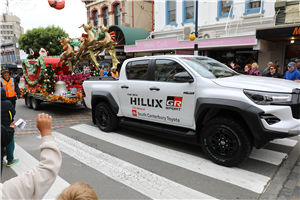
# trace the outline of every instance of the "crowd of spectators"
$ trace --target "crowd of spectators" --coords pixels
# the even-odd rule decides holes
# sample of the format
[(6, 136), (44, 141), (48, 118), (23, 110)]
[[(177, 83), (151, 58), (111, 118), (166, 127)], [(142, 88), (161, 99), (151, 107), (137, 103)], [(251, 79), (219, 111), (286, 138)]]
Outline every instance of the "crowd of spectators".
[(261, 74), (258, 68), (260, 67), (257, 63), (247, 64), (246, 64), (243, 69), (240, 65), (237, 65), (233, 60), (230, 64), (230, 67), (234, 70), (241, 74), (256, 76), (261, 76), (277, 78), (282, 78), (288, 80), (300, 82), (300, 59), (297, 59), (293, 61), (288, 63), (286, 67), (287, 70), (282, 74), (280, 71), (280, 66), (273, 63), (274, 62), (269, 62), (264, 70), (263, 70)]

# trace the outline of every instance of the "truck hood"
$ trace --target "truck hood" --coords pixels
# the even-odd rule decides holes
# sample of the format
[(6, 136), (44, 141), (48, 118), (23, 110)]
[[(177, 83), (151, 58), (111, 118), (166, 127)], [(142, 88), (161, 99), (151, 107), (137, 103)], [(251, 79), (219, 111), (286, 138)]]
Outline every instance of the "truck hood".
[(244, 75), (236, 75), (236, 76), (220, 78), (216, 79), (210, 79), (219, 86), (235, 88), (252, 90), (261, 91), (274, 92), (287, 93), (291, 93), (294, 88), (296, 88), (300, 89), (300, 83), (293, 81), (283, 79), (267, 77), (254, 76)]

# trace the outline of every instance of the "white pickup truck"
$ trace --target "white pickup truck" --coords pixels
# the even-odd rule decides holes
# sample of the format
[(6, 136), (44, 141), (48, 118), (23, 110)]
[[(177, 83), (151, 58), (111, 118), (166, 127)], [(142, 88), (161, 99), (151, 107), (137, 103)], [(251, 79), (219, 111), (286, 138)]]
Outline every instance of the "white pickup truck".
[(126, 60), (122, 65), (119, 78), (105, 77), (96, 77), (85, 80), (83, 86), (85, 93), (84, 100), (87, 107), (91, 109), (93, 122), (98, 125), (101, 130), (107, 132), (115, 130), (119, 124), (137, 127), (147, 130), (159, 131), (194, 138), (196, 143), (200, 145), (209, 159), (218, 164), (226, 166), (236, 166), (248, 158), (253, 147), (261, 148), (273, 139), (290, 137), (300, 134), (300, 84), (292, 81), (274, 78), (250, 76), (239, 74), (221, 63), (211, 58), (198, 56), (176, 55), (172, 56), (156, 56), (135, 58)]

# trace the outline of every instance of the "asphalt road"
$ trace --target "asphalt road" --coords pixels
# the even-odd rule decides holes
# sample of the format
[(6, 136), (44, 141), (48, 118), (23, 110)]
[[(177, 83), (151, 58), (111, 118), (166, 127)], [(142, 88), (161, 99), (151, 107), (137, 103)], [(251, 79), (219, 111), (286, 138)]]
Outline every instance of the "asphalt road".
[[(52, 130), (63, 156), (63, 163), (56, 182), (46, 195), (44, 199), (55, 199), (62, 189), (75, 182), (87, 182), (95, 189), (100, 199), (226, 199), (258, 199), (262, 196), (266, 199), (275, 199), (285, 180), (284, 178), (276, 178), (277, 172), (285, 169), (285, 163), (290, 163), (288, 156), (298, 142), (300, 137), (291, 138), (282, 140), (277, 140), (267, 145), (264, 149), (258, 150), (254, 149), (249, 159), (236, 168), (228, 168), (217, 165), (207, 160), (200, 147), (188, 143), (170, 139), (175, 136), (169, 135), (165, 138), (156, 136), (163, 133), (157, 133), (153, 135), (127, 129), (121, 128), (114, 132), (108, 133), (101, 132), (91, 121), (91, 110), (81, 107), (68, 106), (64, 104), (56, 104), (48, 103), (42, 104), (42, 110), (38, 111), (26, 108), (24, 100), (17, 100), (17, 113), (15, 120), (22, 118), (27, 122), (26, 126), (23, 130), (17, 129), (15, 135), (16, 148), (14, 157), (20, 159), (19, 163), (10, 168), (4, 167), (2, 182), (30, 169), (39, 159), (39, 152), (38, 148), (41, 143), (38, 130), (35, 126), (35, 119), (38, 113), (49, 113), (53, 118)], [(272, 191), (267, 189), (272, 187)]]

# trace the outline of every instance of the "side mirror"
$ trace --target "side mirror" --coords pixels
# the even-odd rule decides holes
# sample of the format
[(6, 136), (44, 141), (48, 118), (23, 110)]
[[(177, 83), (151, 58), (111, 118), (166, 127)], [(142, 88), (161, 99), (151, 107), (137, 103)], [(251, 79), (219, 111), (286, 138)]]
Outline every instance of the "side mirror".
[(174, 82), (188, 82), (190, 83), (194, 82), (193, 78), (186, 72), (181, 72), (179, 73), (178, 73), (174, 75)]

